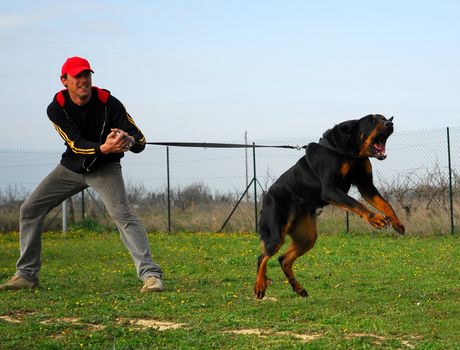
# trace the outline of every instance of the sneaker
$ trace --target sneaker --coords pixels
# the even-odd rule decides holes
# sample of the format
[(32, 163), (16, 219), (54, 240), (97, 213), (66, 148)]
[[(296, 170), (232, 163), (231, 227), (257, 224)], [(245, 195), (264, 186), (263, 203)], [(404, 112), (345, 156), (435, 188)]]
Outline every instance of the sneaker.
[(140, 290), (142, 293), (147, 292), (160, 292), (164, 290), (163, 284), (161, 279), (157, 277), (152, 276), (148, 276), (144, 281), (144, 284), (141, 290)]
[(0, 285), (0, 290), (10, 290), (29, 289), (34, 289), (38, 287), (38, 281), (31, 281), (23, 277), (18, 275), (14, 275), (7, 281), (3, 284)]

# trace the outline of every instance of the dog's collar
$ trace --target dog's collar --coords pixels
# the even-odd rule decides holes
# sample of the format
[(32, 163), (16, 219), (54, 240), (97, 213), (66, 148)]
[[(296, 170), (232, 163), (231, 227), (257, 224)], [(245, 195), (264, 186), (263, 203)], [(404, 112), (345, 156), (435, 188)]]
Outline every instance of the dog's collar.
[(318, 145), (319, 145), (335, 152), (343, 156), (359, 159), (357, 158), (362, 158), (360, 157), (350, 153), (344, 152), (333, 146), (328, 140), (324, 138), (320, 138)]

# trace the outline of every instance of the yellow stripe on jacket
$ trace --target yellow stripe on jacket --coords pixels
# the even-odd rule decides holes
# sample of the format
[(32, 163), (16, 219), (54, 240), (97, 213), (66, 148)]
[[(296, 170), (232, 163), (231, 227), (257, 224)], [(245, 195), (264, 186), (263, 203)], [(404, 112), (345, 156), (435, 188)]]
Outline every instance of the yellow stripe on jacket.
[(96, 154), (96, 149), (94, 148), (80, 148), (76, 147), (74, 141), (69, 138), (68, 136), (57, 124), (53, 123), (54, 126), (57, 131), (66, 143), (71, 149), (73, 152), (77, 154), (92, 155)]

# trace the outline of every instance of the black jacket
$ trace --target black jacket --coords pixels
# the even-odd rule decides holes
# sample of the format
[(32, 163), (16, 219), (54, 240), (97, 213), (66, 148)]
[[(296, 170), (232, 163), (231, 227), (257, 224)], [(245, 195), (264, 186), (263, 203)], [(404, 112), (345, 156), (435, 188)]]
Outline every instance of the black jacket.
[(57, 93), (47, 108), (47, 114), (56, 129), (65, 142), (67, 149), (62, 155), (61, 164), (70, 170), (80, 173), (86, 173), (94, 170), (101, 165), (110, 162), (119, 162), (125, 153), (102, 154), (99, 148), (105, 141), (112, 128), (119, 128), (135, 138), (136, 142), (130, 150), (135, 153), (143, 151), (145, 147), (145, 140), (144, 136), (119, 100), (112, 96), (108, 91), (93, 87), (91, 100), (83, 106), (79, 106), (72, 102), (66, 89)]

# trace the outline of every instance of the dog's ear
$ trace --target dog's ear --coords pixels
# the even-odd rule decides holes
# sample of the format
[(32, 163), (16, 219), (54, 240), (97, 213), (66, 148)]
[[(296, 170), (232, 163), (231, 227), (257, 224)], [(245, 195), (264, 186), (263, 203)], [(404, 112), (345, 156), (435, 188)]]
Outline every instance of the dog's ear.
[(350, 150), (356, 136), (356, 128), (358, 125), (358, 120), (349, 120), (336, 125), (331, 129), (326, 132), (323, 137), (325, 137), (330, 143), (332, 145), (344, 151)]
[(358, 121), (359, 120), (350, 120), (341, 123), (335, 126), (337, 127), (340, 132), (345, 134), (349, 136), (352, 132), (353, 128), (357, 125)]

